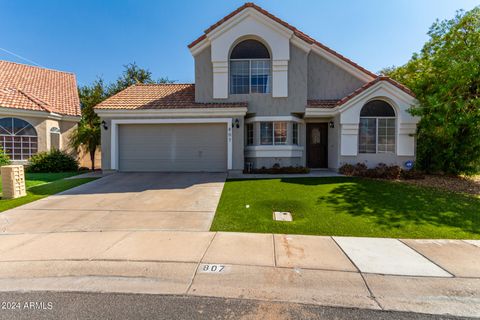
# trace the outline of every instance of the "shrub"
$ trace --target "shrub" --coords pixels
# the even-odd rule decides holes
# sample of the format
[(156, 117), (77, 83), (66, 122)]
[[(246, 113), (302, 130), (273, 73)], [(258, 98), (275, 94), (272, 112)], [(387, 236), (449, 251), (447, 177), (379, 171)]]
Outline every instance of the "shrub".
[(375, 168), (368, 168), (365, 164), (361, 163), (357, 163), (356, 165), (346, 164), (342, 165), (339, 169), (339, 173), (349, 176), (365, 177), (377, 179), (391, 179), (391, 180), (403, 178), (406, 179), (417, 179), (422, 178), (422, 174), (417, 171), (413, 173), (414, 170), (406, 171), (401, 169), (399, 166), (395, 165), (389, 166), (383, 163), (379, 163)]
[(343, 164), (339, 169), (339, 173), (348, 176), (353, 176), (355, 172), (355, 166), (351, 164)]
[(402, 170), (399, 166), (395, 165), (391, 166), (388, 166), (385, 171), (385, 178), (388, 179), (399, 179), (401, 176)]
[[(285, 167), (281, 167), (277, 164), (276, 164), (270, 168), (263, 167), (258, 169), (253, 169), (250, 173), (257, 174), (305, 174), (310, 172), (310, 169), (305, 167), (297, 166), (298, 167), (291, 166)], [(245, 169), (244, 173), (249, 173)]]
[(9, 165), (10, 163), (10, 159), (8, 155), (4, 152), (2, 148), (0, 148), (0, 166)]
[(363, 163), (358, 163), (354, 166), (354, 170), (353, 175), (356, 176), (365, 176), (367, 173), (368, 167)]
[(53, 151), (39, 153), (33, 156), (29, 160), (29, 164), (27, 168), (27, 172), (60, 172), (77, 171), (79, 166), (78, 162), (75, 157), (64, 152), (59, 150), (51, 150)]
[(425, 179), (425, 175), (424, 172), (421, 171), (416, 169), (412, 169), (410, 170), (402, 170), (401, 173), (401, 178), (406, 180), (421, 179)]

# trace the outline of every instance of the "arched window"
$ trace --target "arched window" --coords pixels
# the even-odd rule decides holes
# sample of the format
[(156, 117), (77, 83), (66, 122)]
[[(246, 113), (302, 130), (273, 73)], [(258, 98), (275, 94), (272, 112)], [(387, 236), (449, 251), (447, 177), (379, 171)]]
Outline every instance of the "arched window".
[(56, 127), (52, 127), (50, 130), (50, 149), (53, 150), (59, 150), (60, 148), (60, 129)]
[(28, 160), (33, 155), (37, 153), (38, 145), (37, 133), (35, 129), (31, 124), (24, 120), (16, 118), (9, 118), (0, 118), (0, 143), (5, 153), (9, 156), (11, 160)]
[(267, 48), (261, 43), (255, 40), (244, 40), (236, 45), (233, 49), (230, 55), (230, 94), (237, 94), (260, 93), (269, 93), (271, 85), (271, 65), (270, 54)]
[(382, 100), (373, 100), (364, 105), (360, 113), (359, 142), (359, 153), (395, 153), (395, 147), (396, 125), (395, 112), (391, 105)]

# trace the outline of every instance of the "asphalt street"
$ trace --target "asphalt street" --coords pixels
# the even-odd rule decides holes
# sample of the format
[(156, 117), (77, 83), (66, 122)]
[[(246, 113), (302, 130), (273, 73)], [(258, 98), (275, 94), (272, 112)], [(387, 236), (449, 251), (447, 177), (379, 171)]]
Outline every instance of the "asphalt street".
[(380, 319), (384, 320), (421, 319), (467, 319), (455, 317), (398, 312), (329, 307), (299, 304), (236, 299), (231, 299), (185, 296), (129, 294), (52, 292), (0, 292), (1, 307), (0, 312), (0, 319), (114, 319), (118, 320), (123, 319), (242, 319), (249, 320), (254, 319), (271, 320), (294, 319), (349, 319), (370, 320)]

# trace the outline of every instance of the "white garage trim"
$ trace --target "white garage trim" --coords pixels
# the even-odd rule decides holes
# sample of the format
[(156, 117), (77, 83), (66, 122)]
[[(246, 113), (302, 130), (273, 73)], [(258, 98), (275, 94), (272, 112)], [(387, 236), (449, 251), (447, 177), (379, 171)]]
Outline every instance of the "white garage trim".
[(118, 125), (123, 124), (176, 124), (174, 123), (183, 124), (225, 123), (227, 124), (227, 169), (232, 170), (232, 118), (208, 118), (204, 119), (194, 118), (186, 118), (184, 119), (127, 119), (111, 120), (111, 166), (112, 170), (118, 170)]

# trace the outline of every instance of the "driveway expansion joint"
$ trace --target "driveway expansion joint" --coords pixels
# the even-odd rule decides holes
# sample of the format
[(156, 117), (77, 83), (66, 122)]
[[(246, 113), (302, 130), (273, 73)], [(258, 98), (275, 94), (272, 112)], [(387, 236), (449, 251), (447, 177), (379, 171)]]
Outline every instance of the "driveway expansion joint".
[(194, 281), (196, 276), (197, 276), (198, 270), (200, 266), (203, 262), (203, 260), (206, 254), (214, 240), (218, 232), (214, 232), (214, 234), (210, 240), (209, 244), (208, 245), (202, 255), (197, 264), (193, 274), (187, 287), (186, 290), (185, 294), (188, 294)]

